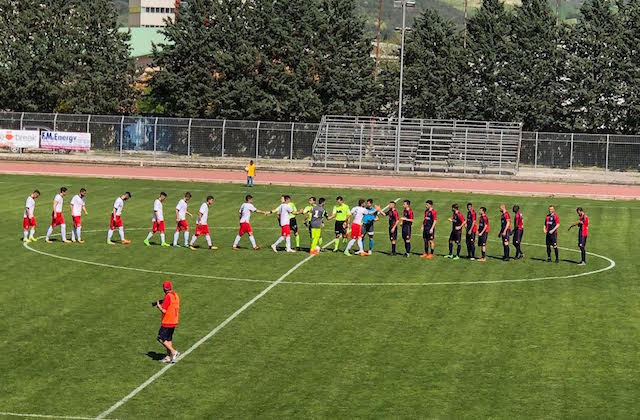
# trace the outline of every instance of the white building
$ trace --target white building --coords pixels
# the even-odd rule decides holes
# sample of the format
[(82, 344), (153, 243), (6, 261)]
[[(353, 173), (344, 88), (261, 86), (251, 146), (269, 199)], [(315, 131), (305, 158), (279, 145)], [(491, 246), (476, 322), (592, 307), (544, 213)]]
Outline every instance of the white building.
[[(180, 6), (181, 0), (129, 0), (129, 27), (160, 27), (165, 26), (164, 19), (175, 19), (176, 8)], [(181, 2), (186, 5), (186, 0)]]

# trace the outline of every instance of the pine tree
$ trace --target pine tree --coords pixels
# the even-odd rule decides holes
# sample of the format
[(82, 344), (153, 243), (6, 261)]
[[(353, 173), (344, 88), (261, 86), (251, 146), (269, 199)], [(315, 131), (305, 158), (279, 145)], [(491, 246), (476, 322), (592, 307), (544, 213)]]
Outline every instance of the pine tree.
[(406, 43), (405, 58), (405, 73), (404, 90), (406, 97), (406, 108), (405, 115), (409, 117), (451, 119), (460, 118), (465, 104), (463, 91), (465, 87), (463, 62), (464, 58), (461, 39), (457, 36), (455, 28), (451, 22), (443, 21), (435, 11), (427, 9), (422, 14), (415, 22), (413, 31), (409, 33)]
[(626, 50), (628, 54), (627, 62), (629, 63), (628, 72), (627, 88), (624, 105), (626, 111), (623, 126), (623, 131), (630, 134), (636, 134), (640, 133), (640, 0), (631, 0), (627, 3), (623, 2), (618, 2), (618, 7), (622, 16), (622, 25), (625, 29), (624, 40), (626, 44)]

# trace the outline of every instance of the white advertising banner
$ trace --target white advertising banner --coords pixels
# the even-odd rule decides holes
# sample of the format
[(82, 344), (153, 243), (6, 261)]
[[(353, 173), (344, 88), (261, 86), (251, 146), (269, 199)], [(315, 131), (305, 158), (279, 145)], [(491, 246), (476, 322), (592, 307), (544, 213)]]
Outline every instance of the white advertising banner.
[(47, 131), (42, 131), (40, 141), (40, 149), (59, 150), (90, 151), (91, 143), (91, 134), (82, 132), (69, 132)]
[(16, 130), (0, 129), (0, 148), (39, 148), (39, 130)]

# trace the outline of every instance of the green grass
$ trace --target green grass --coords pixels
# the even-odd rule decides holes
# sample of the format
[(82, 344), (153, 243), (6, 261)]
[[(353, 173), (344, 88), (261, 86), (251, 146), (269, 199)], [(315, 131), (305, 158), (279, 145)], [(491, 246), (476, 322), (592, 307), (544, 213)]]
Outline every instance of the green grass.
[[(640, 213), (640, 203), (491, 196), (468, 194), (319, 189), (258, 186), (252, 190), (258, 208), (276, 207), (280, 193), (290, 193), (300, 209), (310, 194), (332, 199), (340, 192), (350, 204), (362, 196), (383, 203), (399, 197), (412, 199), (417, 219), (421, 218), (424, 199), (434, 199), (440, 222), (436, 236), (436, 253), (446, 253), (448, 207), (454, 202), (488, 206), (493, 231), (488, 255), (499, 256), (502, 248), (496, 239), (499, 202), (519, 203), (525, 215), (525, 260), (506, 263), (491, 257), (487, 263), (390, 257), (385, 221), (378, 222), (375, 247), (378, 252), (367, 258), (328, 253), (312, 258), (187, 357), (113, 413), (110, 418), (155, 418), (170, 406), (171, 418), (274, 418), (433, 417), (638, 418), (637, 391), (640, 385), (640, 290), (634, 224)], [(7, 234), (0, 244), (3, 260), (0, 305), (4, 326), (0, 339), (0, 412), (97, 416), (162, 368), (150, 355), (163, 352), (155, 338), (160, 316), (149, 304), (161, 295), (160, 282), (169, 277), (182, 299), (181, 322), (174, 339), (177, 349), (184, 351), (308, 255), (273, 253), (268, 248), (278, 235), (274, 218), (254, 215), (252, 221), (261, 252), (250, 251), (245, 237), (238, 253), (230, 249), (245, 188), (237, 185), (67, 178), (2, 176), (0, 183), (4, 204), (0, 209), (0, 229)], [(51, 199), (60, 185), (88, 189), (84, 245), (36, 242), (31, 248), (71, 259), (177, 274), (169, 275), (97, 266), (38, 254), (21, 246), (21, 211), (26, 196), (34, 187), (43, 191), (36, 208), (39, 236), (46, 232)], [(165, 206), (169, 230), (173, 229), (171, 214), (179, 196), (186, 190), (193, 192), (192, 214), (209, 192), (216, 196), (210, 218), (217, 252), (143, 247), (142, 242), (150, 225), (152, 201), (161, 189), (170, 194)], [(585, 207), (591, 222), (588, 250), (614, 259), (616, 268), (584, 277), (490, 284), (404, 285), (320, 285), (316, 283), (413, 283), (497, 281), (573, 275), (608, 267), (608, 261), (590, 255), (586, 267), (577, 266), (576, 231), (566, 232), (578, 205)], [(114, 198), (126, 189), (134, 193), (123, 214), (131, 246), (104, 244), (109, 211)], [(555, 265), (539, 261), (546, 258), (541, 227), (548, 203), (556, 204), (561, 220), (560, 239), (562, 263)], [(414, 230), (413, 252), (422, 252), (419, 222)], [(267, 282), (231, 281), (212, 277), (244, 278)], [(308, 234), (301, 229), (302, 247), (309, 246)], [(326, 242), (333, 236), (329, 225), (323, 234)]]

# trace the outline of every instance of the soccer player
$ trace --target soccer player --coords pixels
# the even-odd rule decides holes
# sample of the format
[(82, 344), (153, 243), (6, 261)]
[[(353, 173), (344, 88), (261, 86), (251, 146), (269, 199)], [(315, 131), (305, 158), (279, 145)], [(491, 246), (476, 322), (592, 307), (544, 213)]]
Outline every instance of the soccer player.
[(213, 204), (214, 200), (214, 196), (208, 195), (205, 202), (201, 204), (197, 218), (196, 225), (196, 229), (194, 234), (189, 245), (190, 249), (195, 251), (196, 249), (194, 245), (198, 237), (204, 235), (209, 249), (212, 250), (217, 250), (219, 247), (212, 245), (208, 223), (208, 219), (209, 207)]
[(513, 240), (513, 243), (516, 249), (515, 259), (520, 259), (525, 257), (521, 249), (521, 243), (523, 236), (523, 218), (522, 214), (518, 205), (514, 205), (512, 209), (514, 213)]
[(334, 252), (338, 252), (341, 238), (344, 243), (347, 239), (347, 228), (351, 215), (350, 208), (344, 202), (342, 196), (339, 196), (335, 199), (337, 204), (333, 206), (332, 215), (327, 219), (330, 220), (335, 218), (336, 222), (334, 228), (336, 239), (334, 246)]
[(498, 236), (502, 240), (503, 244), (503, 261), (509, 261), (509, 255), (510, 251), (509, 242), (511, 234), (511, 222), (509, 213), (506, 208), (505, 204), (500, 204), (501, 220), (501, 229)]
[(411, 238), (412, 224), (414, 219), (414, 215), (412, 210), (410, 207), (410, 200), (404, 200), (403, 205), (403, 216), (401, 217), (402, 229), (402, 237), (404, 241), (405, 249), (404, 257), (409, 257), (411, 252)]
[(155, 233), (159, 232), (161, 239), (161, 247), (167, 247), (171, 246), (165, 241), (165, 225), (163, 211), (163, 203), (168, 195), (164, 192), (161, 192), (158, 198), (154, 202), (153, 207), (152, 226), (152, 230), (148, 234), (143, 243), (147, 246), (151, 246), (149, 241)]
[(581, 253), (581, 261), (578, 265), (586, 265), (586, 245), (588, 234), (589, 223), (589, 219), (582, 207), (578, 207), (576, 211), (578, 215), (578, 221), (570, 225), (568, 230), (575, 226), (578, 226), (578, 245), (580, 249)]
[(467, 205), (466, 235), (466, 241), (468, 257), (471, 261), (475, 260), (475, 246), (476, 236), (478, 229), (476, 213), (471, 202), (470, 201)]
[(111, 240), (113, 234), (116, 228), (118, 229), (122, 244), (130, 244), (132, 241), (125, 239), (123, 223), (121, 217), (124, 205), (124, 202), (131, 198), (131, 192), (125, 192), (124, 194), (117, 198), (114, 202), (112, 210), (110, 217), (110, 228), (107, 235), (107, 244), (111, 245), (115, 244)]
[(61, 230), (62, 242), (66, 243), (71, 242), (66, 239), (66, 226), (63, 214), (62, 215), (63, 207), (63, 199), (67, 191), (67, 187), (61, 187), (59, 193), (54, 197), (51, 224), (46, 234), (45, 240), (47, 243), (51, 243), (50, 237), (52, 233), (54, 228), (59, 225)]
[(435, 210), (433, 207), (433, 200), (427, 200), (425, 204), (426, 209), (425, 210), (424, 220), (421, 228), (423, 236), (424, 244), (424, 249), (425, 251), (421, 258), (432, 259), (434, 258), (434, 247), (435, 229), (437, 222), (437, 215)]
[(267, 211), (258, 210), (253, 204), (253, 197), (250, 195), (246, 195), (245, 202), (240, 206), (239, 213), (239, 221), (240, 225), (239, 230), (232, 247), (233, 250), (238, 250), (238, 244), (244, 234), (249, 234), (249, 239), (254, 250), (258, 250), (261, 248), (256, 243), (250, 222), (251, 213), (255, 212), (267, 215)]
[(389, 237), (391, 244), (391, 255), (394, 256), (396, 255), (396, 245), (398, 229), (398, 226), (400, 222), (400, 218), (397, 210), (395, 207), (395, 202), (390, 200), (388, 207), (390, 208), (385, 212), (381, 211), (381, 214), (388, 217), (389, 221), (389, 225), (388, 229), (389, 233)]
[[(448, 219), (452, 224), (452, 228), (449, 239), (449, 254), (444, 257), (456, 260), (460, 259), (461, 243), (461, 236), (463, 228), (467, 223), (459, 209), (458, 203), (454, 203), (451, 208), (452, 212), (452, 217)], [(455, 257), (453, 254), (453, 246), (454, 242), (457, 246)]]
[(365, 214), (363, 218), (363, 232), (362, 230), (363, 240), (365, 234), (368, 235), (369, 240), (368, 243), (368, 255), (372, 255), (374, 244), (374, 223), (378, 220), (377, 211), (375, 211), (374, 206), (373, 199), (367, 199), (365, 208), (370, 212)]
[(547, 262), (551, 262), (551, 248), (553, 247), (555, 255), (555, 262), (558, 263), (559, 261), (559, 255), (557, 241), (557, 231), (560, 225), (559, 218), (555, 211), (554, 206), (549, 206), (549, 213), (545, 218), (545, 222), (543, 230), (546, 235)]
[(35, 201), (40, 195), (39, 190), (35, 190), (26, 198), (25, 208), (23, 218), (23, 242), (29, 242), (38, 241), (35, 237), (35, 231), (37, 224), (34, 214), (35, 206)]
[(310, 223), (312, 216), (312, 210), (313, 208), (316, 204), (316, 198), (313, 196), (308, 199), (308, 204), (303, 210), (303, 214), (305, 217), (304, 225), (308, 228), (310, 241), (312, 238), (312, 228)]
[[(278, 252), (277, 247), (281, 242), (285, 241), (286, 245), (286, 252), (295, 253), (296, 251), (291, 248), (291, 242), (290, 238), (291, 232), (290, 221), (291, 215), (294, 211), (290, 204), (291, 199), (289, 195), (282, 195), (281, 200), (282, 204), (277, 208), (281, 233), (280, 237), (271, 246), (272, 250), (277, 253)], [(273, 214), (275, 210), (273, 210), (266, 214)]]
[(327, 218), (328, 215), (324, 208), (325, 198), (320, 198), (317, 205), (314, 205), (311, 211), (311, 218), (310, 223), (312, 235), (312, 239), (310, 249), (310, 254), (317, 254), (321, 251), (322, 241), (322, 236), (323, 218)]
[(477, 261), (486, 262), (486, 246), (488, 238), (488, 234), (490, 231), (490, 226), (488, 217), (486, 213), (487, 211), (486, 207), (480, 207), (480, 216), (478, 219), (478, 227), (479, 231), (478, 236), (478, 245), (480, 246), (481, 250), (482, 257)]
[(359, 249), (358, 254), (362, 256), (368, 256), (369, 254), (364, 251), (362, 237), (362, 229), (363, 219), (366, 214), (375, 213), (375, 209), (369, 210), (365, 207), (365, 199), (360, 199), (357, 206), (351, 209), (350, 212), (353, 216), (353, 220), (351, 226), (351, 231), (350, 240), (345, 249), (344, 255), (351, 256), (350, 251), (351, 247), (357, 242)]
[(85, 204), (86, 188), (81, 188), (78, 194), (72, 197), (70, 206), (73, 224), (71, 234), (71, 240), (72, 242), (85, 243), (81, 238), (81, 232), (82, 228), (81, 219), (82, 211), (86, 215), (88, 215)]
[(296, 250), (299, 250), (300, 246), (300, 239), (298, 230), (298, 226), (296, 216), (298, 214), (298, 210), (295, 204), (291, 201), (290, 200), (289, 204), (293, 210), (291, 214), (290, 221), (290, 230), (293, 234), (295, 238), (296, 248)]
[(184, 232), (184, 246), (187, 247), (189, 246), (189, 226), (186, 217), (188, 215), (192, 217), (194, 216), (188, 212), (188, 203), (191, 197), (191, 192), (186, 192), (183, 198), (178, 203), (175, 209), (176, 217), (176, 229), (174, 234), (173, 243), (173, 247), (179, 247), (178, 241), (180, 232)]

